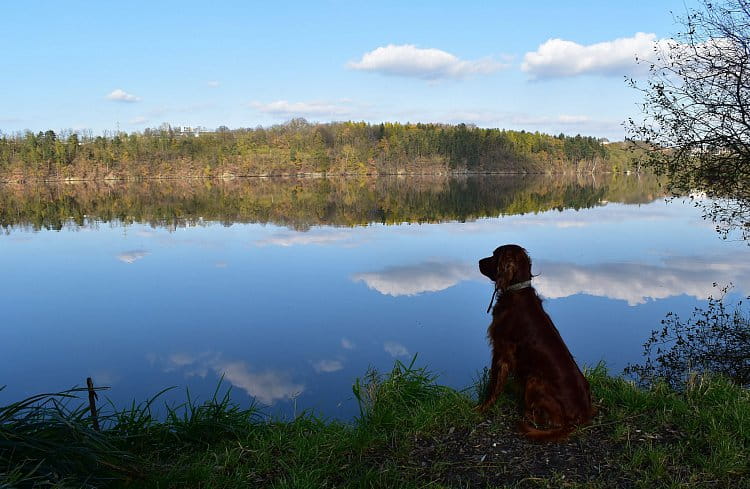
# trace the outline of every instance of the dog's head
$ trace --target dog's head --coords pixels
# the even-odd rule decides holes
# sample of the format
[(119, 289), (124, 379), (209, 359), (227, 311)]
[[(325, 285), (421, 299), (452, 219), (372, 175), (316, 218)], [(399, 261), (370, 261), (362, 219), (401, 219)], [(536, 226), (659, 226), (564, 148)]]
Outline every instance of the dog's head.
[(492, 256), (484, 258), (479, 261), (479, 268), (481, 273), (497, 284), (498, 287), (502, 290), (513, 284), (526, 281), (531, 279), (531, 260), (525, 249), (517, 245), (511, 244), (498, 247), (495, 249)]

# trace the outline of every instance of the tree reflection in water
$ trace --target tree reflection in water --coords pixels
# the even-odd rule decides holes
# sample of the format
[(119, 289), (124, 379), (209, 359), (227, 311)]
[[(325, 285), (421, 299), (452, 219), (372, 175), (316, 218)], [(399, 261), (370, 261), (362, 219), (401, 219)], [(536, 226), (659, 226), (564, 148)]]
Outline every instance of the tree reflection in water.
[(647, 203), (663, 195), (657, 180), (646, 175), (607, 175), (523, 175), (420, 176), (367, 178), (253, 178), (229, 180), (150, 180), (135, 182), (89, 182), (0, 186), (0, 226), (4, 228), (60, 229), (66, 226), (83, 226), (98, 222), (139, 223), (176, 228), (208, 221), (226, 223), (270, 223), (304, 231), (315, 225), (356, 226), (372, 223), (419, 223), (474, 220), (478, 218), (566, 209), (590, 208), (610, 201), (628, 203)]

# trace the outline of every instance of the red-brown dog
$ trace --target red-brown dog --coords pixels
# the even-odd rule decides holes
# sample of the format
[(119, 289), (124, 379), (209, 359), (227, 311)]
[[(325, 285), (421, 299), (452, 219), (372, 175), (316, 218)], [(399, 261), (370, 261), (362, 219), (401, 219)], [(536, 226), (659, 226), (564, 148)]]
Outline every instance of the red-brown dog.
[(497, 248), (492, 255), (479, 261), (480, 272), (495, 282), (495, 292), (500, 294), (493, 310), (493, 320), (488, 329), (488, 335), (492, 348), (492, 360), (487, 398), (478, 408), (483, 411), (491, 406), (502, 391), (509, 374), (513, 375), (523, 389), (523, 419), (519, 424), (521, 432), (531, 439), (552, 441), (565, 439), (574, 430), (576, 425), (589, 423), (595, 412), (592, 404), (589, 384), (581, 372), (553, 323), (542, 307), (542, 303), (531, 284), (531, 261), (524, 248), (516, 245), (506, 245)]

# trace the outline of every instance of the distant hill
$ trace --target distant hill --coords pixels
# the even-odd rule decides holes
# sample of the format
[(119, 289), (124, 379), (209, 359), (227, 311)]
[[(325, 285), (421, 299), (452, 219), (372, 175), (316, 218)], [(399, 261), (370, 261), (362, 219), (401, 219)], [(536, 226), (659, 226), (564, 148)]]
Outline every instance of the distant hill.
[(74, 179), (134, 179), (154, 177), (205, 177), (314, 174), (397, 174), (402, 173), (435, 174), (468, 172), (525, 173), (585, 173), (638, 171), (639, 166), (627, 143), (613, 143), (587, 136), (548, 135), (537, 132), (485, 129), (467, 125), (340, 122), (312, 124), (302, 119), (294, 119), (285, 124), (264, 128), (230, 130), (223, 127), (213, 131), (196, 132), (167, 126), (136, 133), (120, 133), (108, 136), (97, 136), (75, 133), (56, 134), (52, 131), (0, 136), (0, 178), (4, 181)]

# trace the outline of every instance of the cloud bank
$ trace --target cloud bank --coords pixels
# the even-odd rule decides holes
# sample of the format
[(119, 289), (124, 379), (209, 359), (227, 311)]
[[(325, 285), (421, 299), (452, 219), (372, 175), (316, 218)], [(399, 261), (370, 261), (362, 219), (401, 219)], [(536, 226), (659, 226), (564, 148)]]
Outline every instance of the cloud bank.
[(462, 60), (450, 53), (435, 48), (420, 48), (410, 44), (398, 45), (390, 44), (383, 47), (379, 47), (364, 54), (360, 60), (348, 63), (348, 67), (355, 70), (373, 72), (395, 76), (411, 77), (429, 80), (446, 79), (459, 79), (474, 75), (489, 74), (509, 66), (488, 58), (470, 61)]
[(665, 41), (658, 41), (655, 34), (638, 32), (632, 37), (586, 45), (582, 45), (572, 41), (557, 38), (548, 40), (539, 46), (536, 51), (526, 53), (520, 69), (537, 79), (569, 77), (586, 74), (593, 74), (607, 76), (618, 76), (644, 74), (648, 71), (648, 63), (637, 63), (636, 59), (648, 61), (654, 58), (656, 47), (666, 47)]

